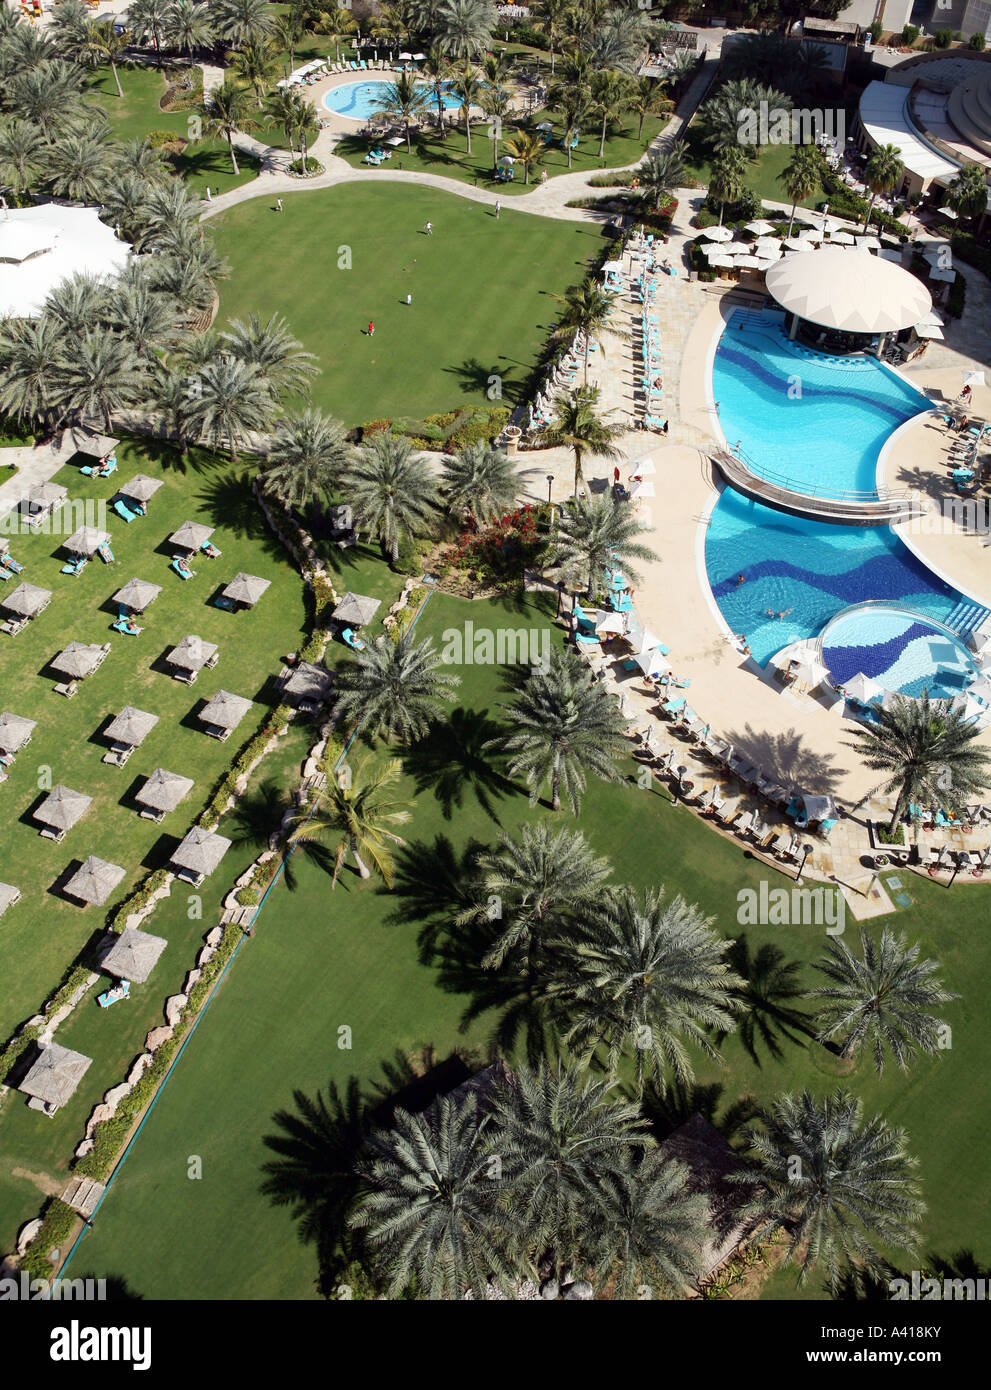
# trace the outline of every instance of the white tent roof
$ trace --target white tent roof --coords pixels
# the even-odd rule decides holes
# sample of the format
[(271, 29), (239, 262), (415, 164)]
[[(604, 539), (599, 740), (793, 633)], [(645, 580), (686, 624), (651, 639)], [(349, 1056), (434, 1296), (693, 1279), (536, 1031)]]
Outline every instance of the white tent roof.
[(934, 147), (915, 133), (907, 110), (910, 87), (881, 81), (871, 81), (865, 89), (860, 99), (859, 110), (860, 121), (871, 141), (878, 146), (895, 145), (905, 168), (922, 179), (950, 179), (959, 172), (959, 166), (939, 154)]
[(77, 273), (101, 276), (115, 276), (124, 268), (130, 253), (130, 245), (118, 240), (112, 228), (100, 221), (97, 208), (44, 204), (34, 207), (9, 210), (0, 215), (0, 316), (31, 317), (39, 314), (48, 295), (56, 287)]
[(869, 333), (896, 331), (918, 323), (932, 307), (929, 291), (909, 272), (866, 251), (827, 246), (815, 252), (788, 258), (775, 264), (766, 273), (767, 289), (781, 306), (821, 326), (846, 331)]

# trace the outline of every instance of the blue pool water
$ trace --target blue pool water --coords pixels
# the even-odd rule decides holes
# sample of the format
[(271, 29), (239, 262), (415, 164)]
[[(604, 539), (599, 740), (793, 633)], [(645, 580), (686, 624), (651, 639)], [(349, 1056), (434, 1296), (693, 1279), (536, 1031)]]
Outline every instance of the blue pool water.
[(917, 697), (927, 688), (931, 697), (951, 699), (961, 694), (978, 673), (973, 658), (963, 642), (923, 619), (919, 613), (886, 606), (874, 606), (840, 615), (827, 628), (822, 637), (822, 654), (835, 683), (842, 686), (860, 671), (875, 680), (885, 689)]
[[(366, 120), (380, 109), (378, 105), (390, 83), (384, 80), (370, 80), (338, 86), (326, 92), (323, 98), (324, 105), (333, 112), (354, 119)], [(463, 104), (462, 99), (449, 89), (442, 91), (441, 101), (444, 108), (460, 108)], [(436, 110), (436, 96), (431, 92), (433, 110)]]
[[(792, 516), (764, 506), (726, 487), (713, 511), (706, 536), (705, 562), (711, 588), (720, 611), (734, 633), (745, 633), (754, 657), (762, 666), (783, 646), (818, 635), (829, 620), (849, 605), (882, 599), (906, 605), (964, 634), (982, 621), (987, 611), (938, 578), (886, 526), (848, 527)], [(862, 655), (860, 669), (871, 676)], [(746, 578), (741, 586), (736, 579), (741, 572)]]
[(825, 357), (788, 340), (779, 320), (749, 311), (736, 311), (724, 331), (715, 355), (712, 386), (723, 432), (730, 446), (739, 441), (746, 456), (761, 474), (774, 477), (795, 490), (828, 494), (875, 491), (877, 458), (885, 441), (896, 428), (912, 417), (933, 407), (925, 397), (872, 357)]

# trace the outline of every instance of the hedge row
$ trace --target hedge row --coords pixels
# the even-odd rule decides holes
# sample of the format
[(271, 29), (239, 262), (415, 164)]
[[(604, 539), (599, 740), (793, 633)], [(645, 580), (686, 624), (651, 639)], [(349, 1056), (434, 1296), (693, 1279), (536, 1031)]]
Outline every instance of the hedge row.
[(49, 1278), (52, 1274), (52, 1264), (48, 1257), (51, 1251), (63, 1245), (71, 1235), (78, 1218), (76, 1212), (58, 1198), (50, 1198), (42, 1211), (42, 1226), (21, 1262), (21, 1268), (33, 1279)]
[(421, 420), (406, 418), (381, 418), (368, 421), (358, 426), (356, 433), (360, 440), (377, 433), (388, 433), (409, 439), (414, 448), (452, 453), (478, 442), (493, 442), (498, 436), (509, 419), (510, 411), (506, 406), (497, 405), (492, 407), (472, 406), (426, 416)]
[(42, 1008), (43, 1023), (26, 1027), (15, 1036), (9, 1039), (0, 1055), (0, 1082), (4, 1081), (14, 1065), (30, 1043), (38, 1038), (50, 1019), (66, 1004), (73, 994), (85, 981), (91, 972), (87, 967), (77, 963), (70, 966), (61, 984)]

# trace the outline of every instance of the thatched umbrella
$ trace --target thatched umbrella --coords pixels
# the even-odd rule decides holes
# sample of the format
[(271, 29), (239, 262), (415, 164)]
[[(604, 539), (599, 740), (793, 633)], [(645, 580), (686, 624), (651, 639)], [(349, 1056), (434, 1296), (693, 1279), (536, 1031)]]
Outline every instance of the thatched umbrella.
[(137, 983), (145, 982), (168, 943), (167, 939), (150, 934), (129, 926), (114, 941), (100, 960), (100, 968), (105, 973)]
[(193, 787), (195, 781), (158, 767), (136, 794), (136, 800), (141, 804), (163, 813), (174, 810)]
[(47, 607), (52, 597), (52, 592), (23, 581), (19, 586), (8, 595), (0, 595), (0, 606), (21, 617), (30, 618), (36, 616)]
[(20, 898), (21, 894), (19, 889), (12, 885), (4, 883), (0, 883), (0, 917), (10, 907), (14, 905)]
[(37, 726), (37, 722), (6, 711), (0, 714), (0, 751), (9, 754), (15, 753), (25, 746), (30, 741), (33, 731)]
[(45, 482), (31, 487), (24, 496), (24, 504), (30, 514), (49, 511), (64, 501), (68, 495), (67, 487), (50, 482)]
[(156, 480), (144, 474), (138, 474), (119, 488), (121, 496), (145, 503), (158, 491), (163, 484), (161, 480)]
[(18, 1087), (20, 1091), (41, 1101), (47, 1106), (56, 1109), (65, 1104), (72, 1096), (92, 1062), (91, 1058), (55, 1043), (50, 1043), (39, 1051), (38, 1056)]
[(53, 669), (74, 679), (84, 678), (97, 669), (104, 657), (104, 649), (100, 645), (71, 642), (64, 650), (53, 658), (51, 664)]
[[(66, 431), (66, 436), (74, 451), (102, 460), (111, 454), (119, 444), (118, 440), (112, 437), (95, 432), (84, 427), (76, 427)], [(63, 444), (67, 441), (63, 438)]]
[(352, 626), (363, 626), (372, 620), (381, 604), (381, 600), (348, 592), (337, 605), (332, 614), (333, 620)]
[(112, 741), (132, 747), (139, 746), (159, 721), (159, 716), (145, 712), (127, 705), (105, 730), (106, 737)]
[(125, 876), (125, 869), (94, 856), (90, 856), (64, 886), (65, 893), (88, 904), (102, 905)]
[(162, 591), (162, 587), (138, 578), (132, 578), (129, 582), (114, 594), (111, 601), (127, 607), (136, 613), (143, 613)]
[(195, 635), (186, 635), (177, 646), (167, 653), (165, 659), (166, 663), (187, 671), (197, 671), (206, 666), (219, 650), (217, 645), (207, 642)]
[(198, 718), (203, 722), (224, 729), (234, 729), (252, 707), (252, 701), (221, 689), (200, 712)]
[(91, 803), (92, 798), (60, 784), (53, 789), (34, 813), (34, 818), (42, 824), (53, 828), (63, 834), (73, 827), (81, 818)]
[(320, 701), (326, 698), (333, 681), (333, 676), (322, 666), (303, 661), (299, 664), (283, 684), (282, 693), (290, 702), (301, 701)]
[(217, 867), (232, 844), (231, 840), (198, 826), (194, 826), (171, 855), (171, 864), (201, 878), (213, 872)]
[(240, 603), (248, 607), (254, 606), (270, 585), (270, 581), (256, 576), (241, 572), (223, 590), (224, 596), (235, 602)]
[(89, 557), (93, 556), (100, 547), (109, 542), (110, 538), (109, 534), (94, 527), (84, 525), (76, 530), (63, 544), (65, 549), (73, 554)]
[(180, 549), (195, 553), (213, 535), (213, 529), (202, 524), (186, 520), (180, 528), (169, 537), (169, 543)]

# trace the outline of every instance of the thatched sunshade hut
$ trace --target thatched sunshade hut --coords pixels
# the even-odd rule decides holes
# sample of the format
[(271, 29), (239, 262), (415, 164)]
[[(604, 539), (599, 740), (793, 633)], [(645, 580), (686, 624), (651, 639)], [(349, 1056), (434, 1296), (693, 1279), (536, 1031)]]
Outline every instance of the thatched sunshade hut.
[(63, 544), (65, 549), (72, 554), (91, 558), (102, 545), (110, 543), (110, 534), (93, 527), (84, 525), (78, 528)]
[(699, 1277), (702, 1281), (728, 1259), (751, 1230), (751, 1225), (739, 1212), (752, 1195), (752, 1188), (731, 1176), (741, 1168), (741, 1162), (724, 1137), (701, 1114), (697, 1113), (658, 1146), (663, 1157), (684, 1165), (688, 1171), (684, 1187), (685, 1192), (704, 1195), (709, 1207), (708, 1224), (710, 1235), (700, 1248)]
[(8, 595), (0, 595), (0, 606), (21, 618), (28, 619), (35, 617), (47, 608), (52, 598), (52, 592), (26, 582), (22, 583)]
[(255, 605), (270, 585), (270, 581), (256, 576), (241, 572), (223, 590), (223, 596), (232, 602), (249, 608)]
[(30, 524), (41, 525), (57, 507), (61, 507), (69, 495), (66, 487), (49, 481), (31, 486), (20, 503), (21, 512), (27, 516)]
[(5, 711), (0, 714), (0, 752), (7, 754), (15, 754), (28, 744), (37, 725), (36, 721)]
[(173, 677), (191, 685), (204, 667), (214, 668), (219, 658), (219, 647), (194, 635), (186, 635), (179, 644), (166, 654), (165, 659), (166, 663), (174, 667)]
[(117, 448), (119, 441), (112, 437), (80, 426), (67, 430), (62, 442), (70, 444), (75, 452), (103, 461)]
[(66, 648), (52, 659), (51, 665), (54, 670), (73, 679), (82, 679), (92, 674), (101, 665), (109, 650), (109, 644), (103, 645), (74, 642), (68, 644)]
[(140, 745), (159, 721), (159, 717), (131, 706), (127, 706), (115, 718), (104, 732), (111, 743), (111, 751), (103, 757), (103, 762), (113, 762), (122, 767), (135, 748)]
[(163, 485), (162, 481), (154, 479), (145, 474), (138, 474), (125, 484), (121, 485), (119, 492), (122, 497), (146, 504), (150, 499)]
[(142, 808), (141, 815), (146, 818), (160, 821), (165, 814), (175, 809), (194, 786), (194, 780), (173, 773), (162, 768), (157, 768), (138, 791), (135, 798)]
[(181, 527), (168, 538), (170, 544), (181, 550), (193, 553), (198, 551), (209, 540), (213, 533), (213, 529), (202, 524), (186, 520)]
[(53, 789), (34, 813), (34, 818), (43, 826), (42, 835), (60, 842), (68, 831), (81, 819), (92, 802), (92, 798), (60, 784)]
[(285, 700), (296, 707), (319, 704), (327, 698), (333, 683), (333, 676), (323, 666), (303, 661), (283, 680), (281, 693)]
[(362, 627), (372, 620), (381, 605), (381, 600), (348, 592), (336, 606), (331, 616), (337, 622), (352, 627)]
[(37, 1102), (32, 1107), (51, 1115), (70, 1100), (92, 1062), (91, 1058), (55, 1043), (50, 1043), (39, 1050), (39, 1054), (17, 1088)]
[(129, 582), (114, 594), (111, 601), (128, 608), (134, 613), (143, 613), (162, 591), (162, 587), (138, 578), (132, 578)]
[(125, 876), (125, 869), (94, 856), (90, 856), (64, 886), (64, 892), (86, 904), (102, 906)]
[(138, 983), (146, 981), (168, 943), (167, 939), (147, 933), (133, 927), (128, 926), (113, 942), (100, 959), (100, 968), (104, 973)]
[(198, 826), (194, 826), (171, 855), (171, 864), (177, 871), (177, 876), (198, 887), (207, 876), (215, 870), (232, 844), (232, 840)]
[(224, 741), (237, 726), (252, 707), (252, 701), (221, 689), (198, 714), (198, 718), (206, 727), (206, 731), (212, 736)]
[(21, 891), (15, 886), (4, 883), (0, 883), (0, 917), (4, 914), (8, 908), (14, 905), (21, 898)]

